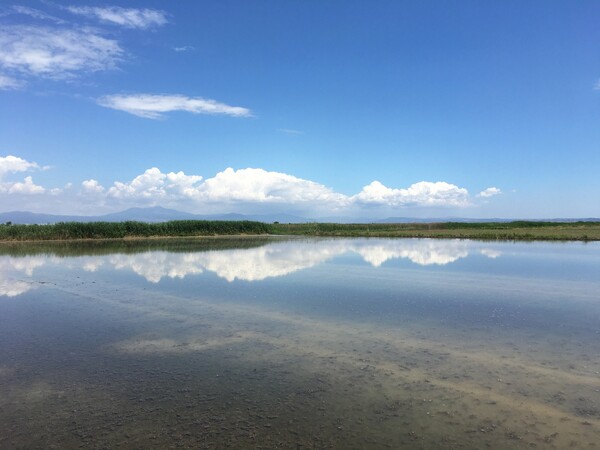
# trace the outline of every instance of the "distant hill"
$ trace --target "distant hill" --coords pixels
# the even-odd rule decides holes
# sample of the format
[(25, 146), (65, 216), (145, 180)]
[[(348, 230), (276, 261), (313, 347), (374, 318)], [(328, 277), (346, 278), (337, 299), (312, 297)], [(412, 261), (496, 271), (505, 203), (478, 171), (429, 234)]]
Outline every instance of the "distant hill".
[(223, 214), (204, 215), (194, 214), (156, 206), (144, 208), (135, 207), (119, 212), (95, 216), (61, 215), (55, 215), (22, 211), (16, 211), (0, 213), (0, 223), (12, 222), (14, 224), (50, 224), (60, 222), (94, 222), (98, 221), (113, 222), (129, 221), (152, 222), (160, 222), (176, 220), (216, 220), (233, 221), (248, 220), (264, 222), (301, 223), (310, 222), (310, 219), (287, 214), (255, 215), (246, 215), (233, 213)]
[[(221, 220), (230, 221), (249, 220), (270, 223), (274, 222), (287, 223), (327, 222), (332, 223), (422, 223), (445, 222), (507, 222), (522, 219), (504, 219), (500, 218), (484, 219), (451, 217), (447, 218), (426, 218), (392, 217), (384, 219), (359, 218), (340, 216), (309, 218), (282, 213), (278, 214), (247, 215), (234, 213), (223, 214), (203, 215), (189, 213), (156, 206), (144, 208), (135, 207), (119, 212), (95, 216), (63, 215), (57, 215), (20, 211), (16, 211), (0, 213), (0, 223), (12, 222), (14, 224), (48, 224), (60, 222), (93, 222), (97, 221), (114, 222), (129, 221), (152, 222), (161, 222), (175, 220)], [(553, 222), (600, 221), (600, 218), (553, 218), (551, 219), (525, 219)]]

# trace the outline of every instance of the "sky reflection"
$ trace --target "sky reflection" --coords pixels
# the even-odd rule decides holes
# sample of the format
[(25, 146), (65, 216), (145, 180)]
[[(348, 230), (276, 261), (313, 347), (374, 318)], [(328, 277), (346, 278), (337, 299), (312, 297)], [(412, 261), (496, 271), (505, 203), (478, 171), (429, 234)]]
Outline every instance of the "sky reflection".
[(166, 278), (181, 279), (187, 276), (211, 272), (231, 283), (236, 280), (258, 281), (273, 277), (280, 277), (318, 265), (344, 255), (358, 254), (363, 261), (373, 267), (379, 267), (393, 259), (406, 259), (417, 265), (423, 266), (436, 265), (440, 266), (449, 264), (473, 254), (479, 254), (491, 258), (499, 257), (503, 253), (480, 242), (464, 240), (414, 239), (317, 239), (268, 242), (260, 247), (189, 252), (147, 251), (136, 253), (116, 253), (105, 255), (89, 255), (61, 258), (51, 255), (19, 256), (0, 256), (0, 295), (15, 296), (26, 292), (33, 287), (30, 279), (36, 270), (42, 267), (60, 266), (73, 269), (80, 269), (92, 273), (102, 269), (133, 272), (151, 283), (157, 283)]

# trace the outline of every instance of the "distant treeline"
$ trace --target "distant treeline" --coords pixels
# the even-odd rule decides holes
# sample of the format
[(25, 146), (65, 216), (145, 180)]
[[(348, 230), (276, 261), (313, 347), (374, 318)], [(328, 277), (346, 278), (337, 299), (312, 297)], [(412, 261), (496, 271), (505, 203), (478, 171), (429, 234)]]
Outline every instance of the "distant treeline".
[(106, 239), (144, 237), (201, 236), (222, 235), (236, 235), (249, 234), (253, 235), (266, 234), (270, 232), (269, 225), (261, 222), (245, 221), (207, 221), (184, 220), (155, 223), (137, 222), (133, 221), (119, 222), (92, 222), (88, 223), (74, 222), (68, 222), (44, 225), (0, 225), (0, 240), (62, 240), (85, 239)]
[(415, 237), (460, 238), (517, 240), (600, 240), (600, 222), (548, 222), (526, 221), (469, 223), (455, 222), (425, 223), (399, 223), (355, 224), (321, 223), (281, 224), (277, 222), (270, 224), (251, 221), (219, 221), (183, 220), (157, 223), (133, 222), (93, 222), (89, 223), (69, 222), (45, 225), (0, 225), (0, 241), (17, 241), (105, 239), (160, 237), (187, 237), (241, 235), (292, 235), (315, 236), (366, 237)]

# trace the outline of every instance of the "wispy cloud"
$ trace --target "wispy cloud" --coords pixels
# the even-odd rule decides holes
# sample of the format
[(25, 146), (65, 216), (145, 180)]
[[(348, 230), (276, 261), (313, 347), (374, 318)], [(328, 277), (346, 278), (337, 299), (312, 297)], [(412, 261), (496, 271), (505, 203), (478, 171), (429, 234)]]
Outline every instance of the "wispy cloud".
[(98, 20), (102, 22), (122, 26), (127, 28), (146, 29), (165, 25), (168, 21), (167, 15), (164, 11), (151, 9), (124, 8), (116, 6), (108, 7), (87, 7), (69, 6), (65, 9), (74, 14), (79, 15)]
[(18, 89), (24, 86), (24, 82), (15, 78), (7, 76), (0, 74), (0, 90), (11, 90)]
[(143, 118), (158, 119), (164, 117), (165, 113), (177, 111), (183, 111), (196, 114), (225, 115), (239, 117), (247, 117), (251, 116), (251, 111), (247, 108), (236, 106), (232, 106), (212, 100), (198, 97), (188, 97), (181, 95), (133, 94), (135, 95), (109, 95), (98, 99), (98, 104), (105, 107), (123, 111)]
[(15, 5), (12, 7), (12, 11), (17, 14), (27, 15), (35, 19), (42, 20), (48, 20), (60, 24), (65, 23), (65, 21), (61, 19), (34, 8), (29, 7), (25, 6)]
[(186, 52), (195, 50), (195, 47), (187, 45), (186, 46), (176, 47), (175, 47), (172, 49), (176, 52)]
[(599, 80), (594, 84), (593, 89), (599, 91), (600, 91), (600, 80)]
[(490, 187), (486, 189), (477, 194), (477, 197), (486, 198), (488, 198), (502, 193), (501, 189), (494, 187)]
[(75, 77), (81, 72), (92, 72), (113, 69), (124, 53), (117, 41), (103, 37), (97, 31), (90, 29), (78, 29), (17, 25), (0, 27), (0, 66), (4, 72), (37, 76), (53, 79), (67, 79)]

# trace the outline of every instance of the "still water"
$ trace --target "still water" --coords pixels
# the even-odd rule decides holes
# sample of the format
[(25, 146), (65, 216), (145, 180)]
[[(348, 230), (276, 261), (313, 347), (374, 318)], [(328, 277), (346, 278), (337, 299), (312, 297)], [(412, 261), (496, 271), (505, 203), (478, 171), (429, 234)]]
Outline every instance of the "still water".
[(221, 239), (72, 244), (4, 245), (0, 247), (0, 448), (517, 448), (600, 448), (600, 243), (526, 243), (415, 239)]

